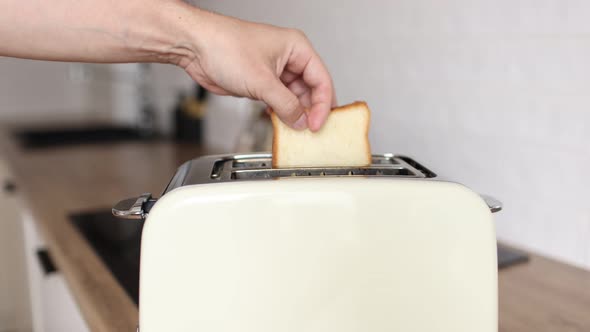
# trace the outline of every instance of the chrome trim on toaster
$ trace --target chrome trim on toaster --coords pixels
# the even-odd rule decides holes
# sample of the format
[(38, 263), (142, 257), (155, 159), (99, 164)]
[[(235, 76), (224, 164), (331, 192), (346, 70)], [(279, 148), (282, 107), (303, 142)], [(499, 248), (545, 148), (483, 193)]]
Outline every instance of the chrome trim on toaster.
[(488, 195), (480, 194), (480, 196), (486, 203), (490, 209), (491, 212), (494, 213), (498, 212), (502, 210), (503, 206), (502, 202)]
[(252, 154), (218, 155), (201, 157), (187, 162), (182, 165), (166, 189), (164, 194), (185, 185), (239, 181), (273, 179), (285, 177), (291, 177), (352, 176), (421, 178), (433, 178), (437, 175), (409, 157), (396, 155), (389, 153), (372, 155), (372, 165), (365, 167), (309, 167), (287, 168), (272, 168), (272, 155), (268, 153), (254, 153)]
[(112, 208), (112, 214), (117, 217), (125, 219), (130, 219), (139, 220), (143, 219), (148, 215), (149, 209), (154, 204), (156, 200), (151, 197), (153, 196), (149, 193), (144, 193), (138, 197), (126, 199), (119, 202)]
[[(366, 167), (309, 167), (287, 168), (272, 168), (272, 153), (253, 153), (251, 154), (217, 155), (205, 156), (188, 161), (181, 165), (164, 191), (163, 195), (179, 187), (190, 185), (238, 181), (267, 180), (280, 178), (301, 177), (359, 176), (361, 177), (390, 178), (430, 179), (444, 181), (431, 171), (410, 157), (388, 153), (372, 155), (372, 164)], [(127, 219), (144, 219), (157, 200), (147, 193), (137, 197), (124, 200), (118, 203), (112, 210), (114, 216)], [(502, 203), (493, 197), (485, 195), (480, 195), (493, 213), (502, 210)]]

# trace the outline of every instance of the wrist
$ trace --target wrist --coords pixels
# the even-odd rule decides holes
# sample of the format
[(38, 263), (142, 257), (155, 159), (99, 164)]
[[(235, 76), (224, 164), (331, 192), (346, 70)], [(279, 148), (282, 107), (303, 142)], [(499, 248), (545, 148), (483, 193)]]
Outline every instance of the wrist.
[(139, 62), (156, 62), (173, 64), (179, 66), (198, 57), (201, 46), (202, 22), (203, 11), (179, 0), (175, 1), (157, 1), (144, 2), (143, 15), (135, 15), (142, 21), (135, 21), (131, 30), (134, 37), (132, 42), (126, 42), (128, 48), (133, 48), (132, 52), (136, 54)]
[(162, 24), (168, 31), (164, 34), (168, 36), (160, 52), (161, 62), (173, 64), (184, 68), (195, 59), (199, 59), (203, 43), (202, 39), (206, 34), (206, 17), (208, 13), (196, 7), (181, 1), (173, 1), (172, 3), (165, 5), (171, 7), (161, 12), (160, 22), (166, 22)]

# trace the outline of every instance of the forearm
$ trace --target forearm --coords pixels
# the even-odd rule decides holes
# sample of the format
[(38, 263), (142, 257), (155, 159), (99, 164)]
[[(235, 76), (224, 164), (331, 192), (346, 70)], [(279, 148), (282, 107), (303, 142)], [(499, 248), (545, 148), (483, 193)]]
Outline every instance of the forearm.
[(123, 62), (160, 62), (177, 64), (187, 58), (193, 57), (198, 47), (198, 39), (194, 37), (199, 26), (200, 10), (178, 1), (170, 0), (59, 0), (52, 1), (38, 0), (29, 1), (15, 0), (0, 0), (0, 50), (0, 55), (45, 60), (112, 63)]

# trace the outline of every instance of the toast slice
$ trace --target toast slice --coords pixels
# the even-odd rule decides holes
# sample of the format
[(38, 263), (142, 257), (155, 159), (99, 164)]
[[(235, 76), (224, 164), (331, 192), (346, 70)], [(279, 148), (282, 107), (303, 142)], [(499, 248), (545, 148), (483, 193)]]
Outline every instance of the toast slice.
[(368, 137), (370, 118), (370, 111), (366, 103), (357, 101), (351, 104), (335, 108), (331, 112), (321, 130), (313, 134), (309, 129), (298, 131), (291, 128), (282, 122), (275, 113), (271, 114), (274, 132), (272, 151), (272, 167), (277, 168), (310, 167), (359, 167), (371, 165), (371, 152)]

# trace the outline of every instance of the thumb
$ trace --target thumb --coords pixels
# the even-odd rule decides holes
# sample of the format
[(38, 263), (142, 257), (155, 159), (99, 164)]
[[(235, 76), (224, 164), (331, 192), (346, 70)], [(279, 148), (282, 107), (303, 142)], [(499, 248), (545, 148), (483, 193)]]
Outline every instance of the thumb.
[(273, 109), (273, 110), (284, 123), (293, 128), (299, 130), (303, 130), (307, 128), (307, 116), (305, 110), (300, 103), (298, 97), (294, 94), (278, 79), (274, 79), (264, 90), (262, 96), (262, 100)]

